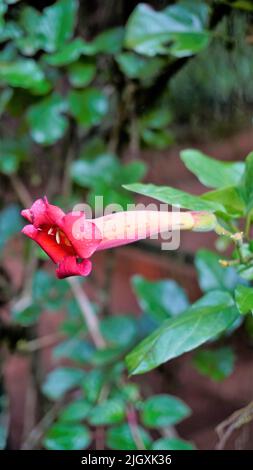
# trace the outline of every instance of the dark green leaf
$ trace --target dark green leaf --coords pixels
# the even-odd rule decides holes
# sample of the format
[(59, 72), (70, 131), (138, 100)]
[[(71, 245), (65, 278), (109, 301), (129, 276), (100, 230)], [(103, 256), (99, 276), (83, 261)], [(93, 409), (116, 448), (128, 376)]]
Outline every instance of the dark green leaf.
[(35, 142), (44, 145), (49, 145), (53, 144), (62, 137), (66, 131), (68, 126), (68, 122), (65, 116), (61, 115), (66, 109), (66, 103), (60, 95), (54, 94), (33, 105), (29, 108), (27, 116), (28, 121), (31, 131), (31, 135)]
[(82, 421), (87, 417), (90, 411), (92, 406), (89, 402), (84, 399), (80, 399), (73, 401), (64, 408), (61, 411), (58, 418), (61, 422), (65, 422), (68, 423)]
[(237, 185), (240, 181), (246, 165), (242, 162), (225, 162), (209, 157), (198, 150), (194, 149), (188, 149), (190, 150), (185, 150), (180, 153), (180, 157), (188, 169), (195, 175), (196, 175), (200, 182), (204, 185), (211, 188), (220, 188)]
[(174, 138), (171, 132), (165, 129), (159, 129), (155, 130), (146, 128), (141, 131), (141, 135), (143, 142), (147, 145), (161, 150), (166, 148), (174, 142)]
[(87, 427), (82, 425), (76, 424), (67, 424), (59, 422), (54, 424), (47, 433), (44, 439), (43, 443), (46, 449), (53, 450), (77, 450), (86, 449), (89, 445), (91, 441), (90, 433)]
[(79, 338), (72, 337), (62, 342), (56, 346), (53, 350), (53, 356), (55, 359), (66, 358), (70, 359), (79, 363), (86, 363), (91, 361), (94, 354), (94, 347), (88, 342)]
[(191, 412), (188, 406), (179, 399), (173, 396), (163, 394), (165, 395), (156, 395), (149, 398), (142, 404), (141, 411), (141, 419), (143, 424), (148, 427), (152, 428), (161, 427), (165, 427), (177, 424), (178, 423), (190, 415)]
[[(109, 448), (117, 450), (136, 450), (137, 447), (128, 424), (121, 424), (121, 425), (108, 429), (106, 433), (106, 444)], [(142, 427), (138, 426), (137, 431), (146, 448), (149, 448), (151, 443), (151, 438), (149, 435)]]
[(152, 443), (152, 450), (194, 450), (195, 446), (189, 442), (176, 438), (161, 438)]
[(74, 388), (81, 385), (81, 383), (85, 376), (85, 372), (81, 369), (66, 367), (59, 367), (48, 374), (46, 380), (43, 385), (42, 389), (44, 394), (49, 398), (53, 400), (57, 400), (63, 397), (65, 393)]
[(97, 401), (101, 392), (101, 390), (105, 382), (106, 377), (102, 371), (98, 369), (93, 369), (86, 374), (85, 378), (86, 379), (82, 381), (82, 386), (85, 396), (87, 400), (93, 403)]
[(135, 275), (132, 279), (134, 290), (141, 308), (144, 312), (149, 314), (155, 321), (161, 322), (171, 316), (175, 316), (187, 309), (188, 305), (189, 305), (187, 297), (184, 291), (176, 282), (171, 280), (153, 281), (149, 281), (142, 277)]
[(96, 73), (96, 68), (95, 64), (91, 61), (81, 61), (73, 64), (69, 67), (68, 71), (68, 75), (70, 83), (75, 87), (83, 87), (89, 85), (94, 78)]
[(225, 347), (214, 350), (200, 350), (195, 353), (193, 361), (194, 365), (199, 372), (206, 376), (207, 376), (216, 381), (221, 381), (228, 377), (232, 373), (234, 368), (235, 356), (232, 348), (228, 347)]
[(80, 124), (86, 128), (90, 128), (91, 126), (99, 124), (108, 111), (108, 100), (106, 96), (103, 92), (98, 89), (94, 88), (90, 88), (85, 90), (79, 91), (71, 91), (69, 95), (69, 107), (72, 114), (77, 120), (79, 124)]
[(119, 399), (115, 398), (111, 398), (97, 405), (90, 411), (88, 420), (91, 425), (98, 426), (108, 425), (115, 424), (119, 423), (123, 421), (125, 417), (125, 405), (123, 401)]
[(55, 277), (44, 270), (37, 270), (33, 278), (33, 283), (32, 288), (33, 298), (34, 302), (39, 304), (45, 308), (55, 310), (59, 309), (59, 307), (65, 306), (65, 299), (64, 297), (67, 292), (69, 288), (67, 281), (64, 280), (60, 283)]
[(236, 287), (235, 294), (235, 298), (238, 309), (241, 314), (246, 314), (250, 312), (253, 312), (253, 287), (249, 287), (242, 285), (240, 285)]
[(244, 215), (245, 211), (245, 204), (243, 199), (241, 195), (240, 188), (233, 186), (219, 189), (205, 193), (202, 196), (203, 200), (211, 201), (222, 204), (225, 210), (225, 212), (231, 216), (236, 217)]
[(131, 191), (147, 196), (177, 207), (193, 210), (200, 211), (212, 211), (223, 210), (223, 206), (218, 203), (209, 201), (205, 201), (200, 197), (192, 195), (178, 189), (170, 187), (160, 186), (156, 186), (152, 184), (139, 184), (124, 185), (125, 188)]
[(203, 291), (210, 291), (216, 289), (222, 289), (229, 290), (233, 291), (235, 287), (238, 282), (238, 276), (235, 269), (232, 267), (222, 267), (219, 262), (219, 257), (217, 254), (205, 249), (200, 249), (195, 258), (195, 264), (198, 274), (199, 282), (200, 286)]
[(151, 58), (141, 57), (134, 53), (130, 52), (125, 52), (116, 56), (116, 60), (118, 64), (120, 69), (128, 78), (141, 80), (144, 82), (149, 82), (153, 80), (162, 70), (165, 65), (164, 59), (157, 57)]
[(7, 105), (11, 98), (13, 94), (13, 90), (10, 88), (4, 88), (0, 93), (0, 117), (4, 112), (5, 110)]
[(93, 53), (116, 54), (121, 50), (123, 42), (124, 33), (124, 29), (121, 27), (117, 27), (104, 31), (98, 35), (96, 37), (90, 44), (93, 51)]
[(237, 309), (234, 307), (232, 298), (228, 293), (224, 292), (219, 297), (219, 304), (215, 305), (194, 305), (188, 309), (185, 313), (164, 322), (161, 327), (156, 330), (136, 347), (126, 358), (127, 365), (130, 373), (134, 374), (147, 372), (165, 362), (197, 347), (221, 333), (232, 325), (238, 315)]

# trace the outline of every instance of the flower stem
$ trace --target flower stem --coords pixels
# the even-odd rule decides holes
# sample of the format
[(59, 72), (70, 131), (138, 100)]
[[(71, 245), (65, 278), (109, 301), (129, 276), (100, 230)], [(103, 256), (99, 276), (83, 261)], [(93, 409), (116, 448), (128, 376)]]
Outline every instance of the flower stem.
[(99, 327), (99, 323), (93, 311), (89, 300), (87, 296), (81, 287), (77, 279), (72, 277), (68, 279), (71, 288), (75, 298), (81, 310), (89, 331), (91, 337), (96, 347), (100, 349), (104, 348), (106, 344), (100, 332)]

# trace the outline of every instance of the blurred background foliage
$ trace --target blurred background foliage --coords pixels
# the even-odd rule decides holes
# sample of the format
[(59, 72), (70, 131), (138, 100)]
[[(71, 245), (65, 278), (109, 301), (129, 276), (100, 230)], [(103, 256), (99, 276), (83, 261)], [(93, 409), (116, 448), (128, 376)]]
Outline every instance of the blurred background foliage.
[[(188, 308), (189, 301), (185, 292), (174, 280), (151, 282), (139, 276), (133, 278), (133, 287), (143, 312), (139, 318), (129, 314), (112, 318), (103, 303), (91, 306), (99, 319), (103, 343), (102, 349), (93, 343), (81, 312), (77, 297), (66, 281), (57, 281), (45, 268), (43, 254), (36, 249), (36, 258), (29, 242), (25, 241), (19, 255), (24, 269), (23, 284), (16, 292), (4, 267), (5, 248), (21, 228), (20, 207), (29, 207), (33, 198), (46, 194), (51, 201), (69, 209), (76, 203), (87, 201), (94, 209), (96, 196), (104, 196), (103, 205), (119, 203), (124, 209), (134, 200), (132, 193), (124, 189), (123, 185), (139, 182), (145, 177), (147, 166), (141, 159), (141, 149), (162, 150), (184, 139), (197, 140), (214, 139), (251, 125), (253, 93), (252, 3), (248, 1), (152, 1), (141, 4), (134, 0), (80, 1), (76, 0), (38, 1), (0, 0), (0, 265), (0, 302), (10, 310), (12, 316), (7, 325), (0, 319), (1, 339), (25, 354), (36, 350), (37, 322), (43, 311), (65, 311), (65, 318), (60, 327), (58, 344), (53, 350), (53, 358), (71, 361), (72, 366), (57, 367), (45, 378), (36, 378), (43, 395), (39, 418), (48, 417), (37, 441), (31, 433), (26, 438), (22, 448), (74, 449), (87, 448), (94, 442), (96, 446), (118, 449), (150, 448), (155, 449), (189, 449), (195, 446), (179, 438), (172, 427), (190, 414), (189, 407), (176, 397), (166, 394), (147, 397), (141, 386), (127, 379), (123, 358), (128, 351), (165, 319), (172, 318)], [(194, 368), (215, 380), (220, 380), (232, 373), (235, 356), (230, 346), (213, 350), (199, 350), (194, 357)], [(0, 431), (0, 447), (5, 448), (8, 436), (8, 421), (7, 402), (2, 389)], [(211, 255), (203, 253), (202, 265), (209, 265)], [(167, 300), (173, 296), (173, 306)]]

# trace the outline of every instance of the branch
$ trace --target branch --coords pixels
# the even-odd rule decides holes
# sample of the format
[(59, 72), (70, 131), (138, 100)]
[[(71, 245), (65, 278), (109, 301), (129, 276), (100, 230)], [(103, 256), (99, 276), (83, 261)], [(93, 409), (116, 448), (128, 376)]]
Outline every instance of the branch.
[(74, 278), (69, 278), (68, 281), (73, 293), (76, 300), (79, 305), (86, 323), (91, 337), (96, 347), (100, 349), (105, 347), (105, 342), (100, 332), (99, 328), (99, 324), (97, 319), (93, 311), (89, 300), (85, 293), (81, 287), (79, 282)]
[(253, 420), (253, 400), (247, 406), (236, 411), (224, 421), (217, 426), (216, 431), (219, 437), (219, 441), (216, 447), (217, 451), (223, 449), (227, 441), (230, 437), (234, 431)]
[(23, 206), (25, 207), (29, 207), (31, 206), (33, 202), (31, 197), (28, 191), (23, 183), (17, 175), (12, 174), (11, 176), (10, 174), (10, 181), (14, 190)]

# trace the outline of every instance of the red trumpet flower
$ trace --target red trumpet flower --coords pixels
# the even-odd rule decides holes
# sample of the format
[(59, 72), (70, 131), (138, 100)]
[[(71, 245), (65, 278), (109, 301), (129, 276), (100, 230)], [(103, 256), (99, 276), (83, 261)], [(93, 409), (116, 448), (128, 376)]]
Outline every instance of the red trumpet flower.
[(58, 207), (48, 203), (47, 197), (35, 201), (30, 209), (23, 210), (21, 214), (31, 223), (23, 228), (22, 232), (39, 244), (42, 248), (57, 265), (56, 274), (59, 279), (75, 275), (86, 276), (90, 273), (92, 265), (89, 259), (95, 251), (131, 243), (148, 237), (152, 235), (171, 230), (185, 230), (204, 231), (213, 230), (216, 224), (215, 215), (204, 212), (184, 212), (180, 213), (151, 211), (133, 211), (116, 213), (90, 220), (86, 220), (84, 212), (76, 211), (66, 214)]

